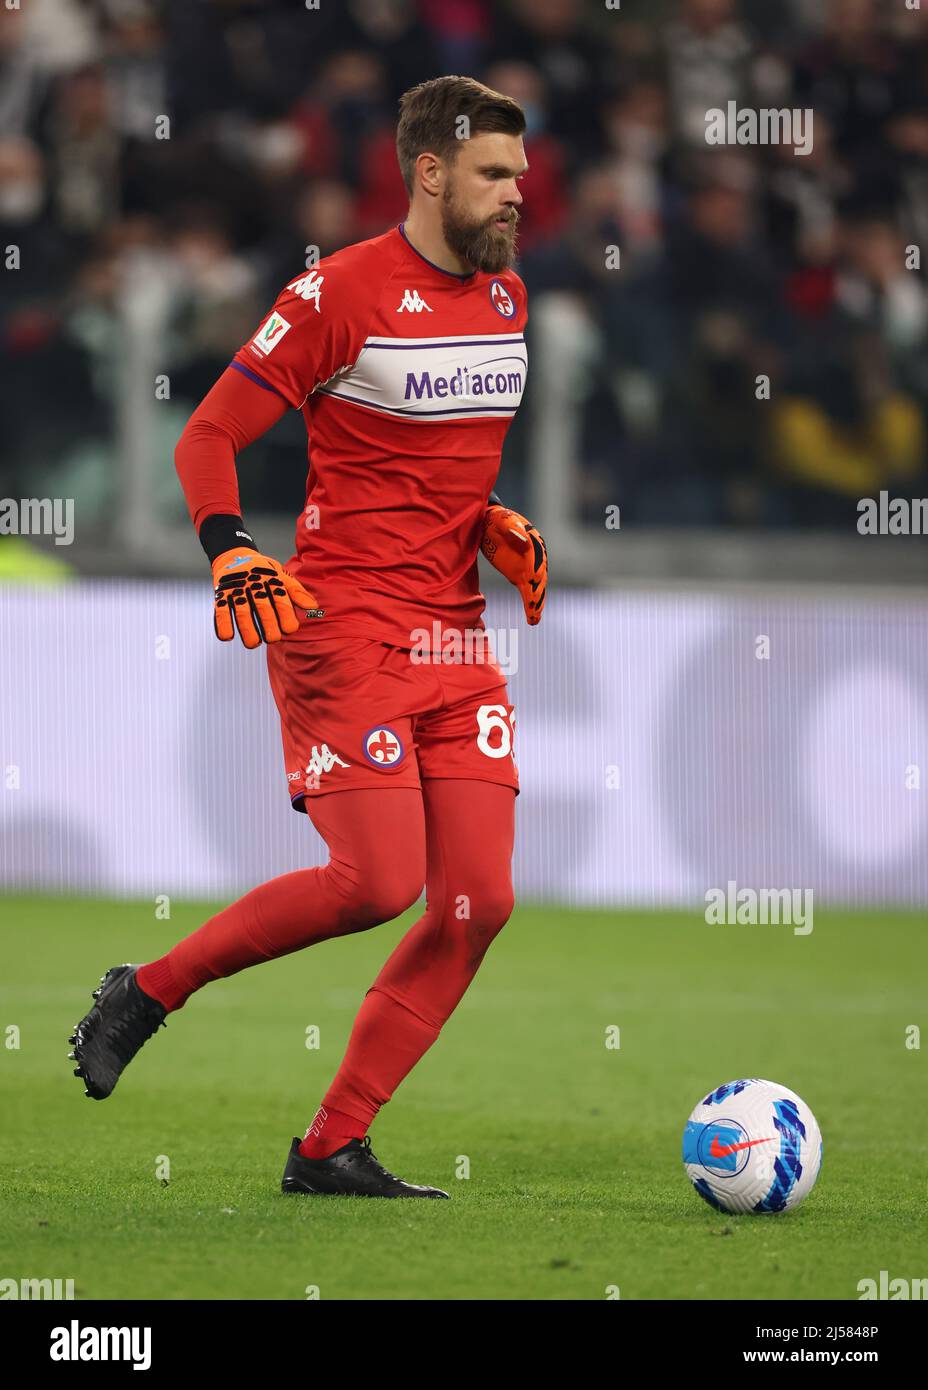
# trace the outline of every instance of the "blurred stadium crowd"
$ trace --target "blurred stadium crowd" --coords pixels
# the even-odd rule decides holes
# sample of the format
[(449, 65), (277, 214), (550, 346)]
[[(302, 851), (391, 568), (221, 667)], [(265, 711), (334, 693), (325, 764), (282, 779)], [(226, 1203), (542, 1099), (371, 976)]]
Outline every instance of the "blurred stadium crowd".
[[(520, 100), (528, 118), (520, 271), (537, 307), (543, 296), (570, 295), (574, 331), (565, 337), (562, 369), (574, 373), (582, 430), (579, 512), (601, 525), (604, 504), (621, 503), (623, 525), (846, 526), (858, 499), (888, 487), (910, 497), (925, 491), (928, 309), (924, 273), (907, 265), (906, 246), (928, 247), (928, 10), (910, 10), (902, 0), (626, 0), (615, 10), (596, 0), (321, 0), (317, 10), (295, 0), (28, 0), (0, 14), (0, 237), (22, 251), (19, 270), (5, 269), (0, 339), (5, 396), (0, 495), (75, 495), (83, 515), (108, 515), (119, 461), (113, 424), (122, 336), (120, 299), (127, 280), (154, 276), (171, 290), (170, 330), (159, 350), (171, 384), (164, 411), (163, 505), (176, 518), (186, 515), (173, 475), (172, 446), (189, 412), (315, 245), (324, 254), (403, 220), (407, 204), (392, 148), (397, 98), (409, 85), (439, 73), (469, 73)], [(814, 109), (814, 146), (805, 157), (786, 147), (707, 147), (705, 112), (732, 99), (742, 106)], [(242, 504), (294, 512), (303, 504), (302, 423), (292, 411), (242, 468)], [(524, 503), (531, 450), (521, 417), (504, 452), (507, 498)], [(771, 401), (757, 405), (754, 378), (771, 376)], [(620, 269), (606, 269), (607, 246), (620, 247)], [(530, 370), (530, 396), (545, 387)]]

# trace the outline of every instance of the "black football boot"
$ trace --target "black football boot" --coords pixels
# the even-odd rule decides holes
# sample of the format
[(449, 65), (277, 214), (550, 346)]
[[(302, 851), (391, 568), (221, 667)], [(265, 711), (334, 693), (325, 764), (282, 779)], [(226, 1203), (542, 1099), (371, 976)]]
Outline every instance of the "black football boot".
[(77, 1025), (69, 1040), (75, 1049), (68, 1056), (78, 1063), (73, 1073), (85, 1082), (87, 1096), (97, 1100), (107, 1098), (113, 1090), (122, 1071), (148, 1039), (162, 1026), (166, 1027), (166, 1011), (161, 1004), (143, 992), (134, 980), (138, 966), (127, 964), (109, 969), (92, 995), (96, 1002), (91, 1010)]
[(408, 1183), (389, 1172), (377, 1161), (370, 1148), (369, 1135), (361, 1141), (355, 1138), (325, 1159), (308, 1159), (299, 1154), (300, 1138), (294, 1138), (281, 1183), (282, 1192), (316, 1195), (381, 1197), (386, 1198), (448, 1198), (449, 1194), (440, 1189)]

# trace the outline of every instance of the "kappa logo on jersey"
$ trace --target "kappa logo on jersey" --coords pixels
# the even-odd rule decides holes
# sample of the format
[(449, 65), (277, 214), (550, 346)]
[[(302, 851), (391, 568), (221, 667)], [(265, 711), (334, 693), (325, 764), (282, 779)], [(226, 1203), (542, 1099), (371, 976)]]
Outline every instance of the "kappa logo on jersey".
[(291, 324), (274, 311), (258, 332), (253, 341), (255, 347), (264, 355), (268, 355), (290, 329)]
[(406, 289), (401, 302), (396, 311), (398, 313), (404, 310), (412, 312), (421, 312), (425, 310), (429, 312), (434, 312), (431, 308), (421, 297), (418, 290), (412, 290)]
[(363, 750), (368, 761), (379, 767), (393, 765), (402, 759), (404, 751), (402, 741), (390, 728), (378, 726), (367, 733), (364, 737)]
[(336, 754), (331, 752), (326, 744), (322, 744), (321, 751), (317, 746), (313, 746), (310, 757), (305, 769), (305, 774), (317, 777), (332, 770), (336, 766), (346, 768), (351, 765), (345, 762)]
[(307, 275), (299, 278), (286, 287), (305, 301), (313, 300), (317, 312), (321, 312), (320, 305), (320, 296), (325, 277), (314, 270)]
[(512, 318), (515, 313), (515, 304), (500, 280), (493, 280), (489, 290), (491, 302), (494, 308), (505, 318)]

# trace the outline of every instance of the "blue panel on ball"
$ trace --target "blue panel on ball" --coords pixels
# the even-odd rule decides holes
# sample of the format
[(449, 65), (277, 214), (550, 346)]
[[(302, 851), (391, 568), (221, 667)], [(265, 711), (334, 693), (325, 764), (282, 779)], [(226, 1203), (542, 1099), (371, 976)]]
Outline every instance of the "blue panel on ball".
[(702, 1105), (719, 1104), (730, 1097), (738, 1094), (752, 1083), (750, 1079), (741, 1079), (721, 1086), (707, 1096), (703, 1101)]
[(683, 1134), (683, 1163), (695, 1164), (721, 1171), (736, 1171), (741, 1153), (739, 1149), (728, 1155), (712, 1155), (710, 1151), (713, 1141), (718, 1138), (720, 1147), (734, 1147), (743, 1139), (743, 1132), (740, 1127), (719, 1120), (706, 1123), (688, 1121)]
[(704, 1127), (701, 1123), (688, 1121), (685, 1127), (683, 1138), (682, 1156), (684, 1163), (692, 1164), (701, 1163), (698, 1152), (698, 1141)]
[(805, 1134), (804, 1126), (800, 1122), (795, 1103), (789, 1100), (783, 1100), (773, 1103), (774, 1126), (780, 1135), (780, 1150), (774, 1165), (774, 1178), (767, 1193), (753, 1208), (758, 1212), (780, 1212), (786, 1207), (789, 1196), (802, 1173), (801, 1155), (801, 1139)]
[(703, 1199), (718, 1211), (726, 1212), (726, 1208), (720, 1203), (704, 1178), (695, 1179), (693, 1183), (696, 1190)]

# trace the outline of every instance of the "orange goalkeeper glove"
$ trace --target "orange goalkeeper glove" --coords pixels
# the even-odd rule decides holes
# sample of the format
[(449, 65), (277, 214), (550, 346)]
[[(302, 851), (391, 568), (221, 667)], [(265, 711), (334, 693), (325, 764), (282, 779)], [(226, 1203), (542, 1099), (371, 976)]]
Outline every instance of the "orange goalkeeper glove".
[(539, 532), (524, 516), (500, 504), (491, 504), (485, 512), (483, 537), (481, 550), (492, 565), (520, 590), (528, 624), (535, 625), (540, 621), (545, 602), (547, 579), (547, 552), (545, 543)]
[(293, 606), (304, 610), (317, 609), (317, 599), (285, 570), (278, 561), (248, 547), (225, 550), (212, 561), (215, 595), (214, 626), (217, 637), (224, 641), (233, 640), (236, 628), (246, 648), (255, 649), (263, 642), (272, 643), (298, 630), (300, 623)]

